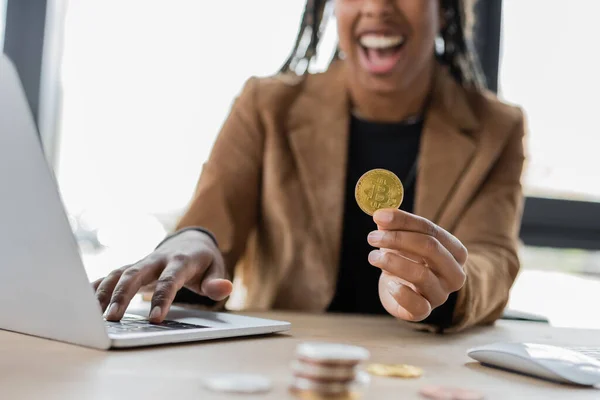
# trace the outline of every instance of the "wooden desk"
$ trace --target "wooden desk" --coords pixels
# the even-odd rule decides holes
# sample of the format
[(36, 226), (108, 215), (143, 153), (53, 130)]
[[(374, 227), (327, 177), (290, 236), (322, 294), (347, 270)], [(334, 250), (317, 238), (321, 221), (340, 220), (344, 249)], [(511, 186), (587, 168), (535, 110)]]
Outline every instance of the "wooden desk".
[(494, 341), (533, 341), (543, 343), (600, 346), (600, 331), (559, 329), (536, 323), (500, 322), (494, 327), (477, 329), (464, 334), (440, 336), (408, 330), (389, 317), (348, 317), (324, 315), (319, 316), (284, 313), (263, 313), (251, 315), (292, 321), (292, 330), (287, 334), (264, 337), (235, 339), (132, 350), (103, 352), (17, 334), (0, 331), (0, 400), (27, 399), (166, 399), (225, 399), (246, 397), (217, 394), (206, 391), (201, 384), (202, 376), (220, 372), (251, 372), (269, 375), (274, 380), (275, 388), (269, 395), (247, 398), (294, 399), (287, 391), (288, 369), (296, 344), (308, 340), (334, 341), (364, 346), (371, 350), (373, 362), (407, 363), (423, 367), (426, 373), (422, 378), (413, 380), (374, 377), (365, 399), (418, 399), (418, 389), (427, 384), (448, 384), (476, 389), (486, 394), (486, 399), (600, 399), (600, 390), (565, 386), (484, 367), (470, 360), (464, 353), (469, 347)]

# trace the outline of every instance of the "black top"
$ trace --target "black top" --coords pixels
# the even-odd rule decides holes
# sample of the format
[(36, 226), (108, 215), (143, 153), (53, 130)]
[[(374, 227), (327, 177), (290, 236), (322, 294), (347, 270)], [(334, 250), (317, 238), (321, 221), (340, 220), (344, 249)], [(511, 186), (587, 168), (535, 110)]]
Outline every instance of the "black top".
[[(367, 314), (387, 314), (379, 299), (378, 284), (381, 270), (369, 264), (367, 255), (374, 249), (366, 242), (369, 232), (378, 229), (371, 216), (364, 213), (356, 203), (354, 191), (356, 183), (363, 174), (371, 169), (382, 168), (394, 172), (403, 182), (405, 192), (401, 209), (408, 212), (413, 212), (414, 205), (416, 174), (416, 164), (423, 124), (421, 120), (412, 122), (392, 123), (382, 123), (367, 121), (352, 117), (350, 127), (343, 225), (343, 231), (337, 288), (328, 311)], [(454, 308), (455, 294), (445, 305), (435, 310), (425, 322), (441, 325), (448, 325)]]

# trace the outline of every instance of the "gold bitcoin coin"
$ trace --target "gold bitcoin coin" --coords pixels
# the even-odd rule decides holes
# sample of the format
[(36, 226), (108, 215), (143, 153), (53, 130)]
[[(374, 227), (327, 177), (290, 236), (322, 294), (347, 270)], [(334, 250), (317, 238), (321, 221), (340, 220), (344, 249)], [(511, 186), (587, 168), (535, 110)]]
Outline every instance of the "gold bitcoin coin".
[(363, 174), (356, 184), (355, 193), (356, 200), (361, 210), (371, 216), (379, 209), (386, 208), (399, 208), (403, 200), (404, 190), (401, 180), (392, 172), (384, 169), (374, 169)]
[(414, 366), (403, 364), (371, 364), (367, 366), (367, 372), (373, 375), (390, 377), (411, 378), (417, 378), (423, 375), (423, 369)]

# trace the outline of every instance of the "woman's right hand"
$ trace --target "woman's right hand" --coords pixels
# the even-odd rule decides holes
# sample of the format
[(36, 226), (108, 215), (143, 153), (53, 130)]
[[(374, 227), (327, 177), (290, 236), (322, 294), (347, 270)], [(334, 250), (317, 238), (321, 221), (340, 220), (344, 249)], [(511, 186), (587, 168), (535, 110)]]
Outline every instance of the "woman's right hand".
[(219, 250), (212, 239), (206, 233), (190, 230), (181, 233), (167, 240), (148, 256), (134, 264), (114, 270), (106, 277), (96, 280), (93, 284), (97, 298), (101, 305), (103, 313), (107, 308), (106, 320), (119, 321), (123, 316), (131, 300), (142, 287), (155, 284), (155, 288), (151, 303), (150, 322), (159, 323), (163, 321), (173, 301), (178, 290), (184, 287), (200, 295), (219, 301), (229, 296), (232, 290), (232, 283), (228, 278), (223, 259)]

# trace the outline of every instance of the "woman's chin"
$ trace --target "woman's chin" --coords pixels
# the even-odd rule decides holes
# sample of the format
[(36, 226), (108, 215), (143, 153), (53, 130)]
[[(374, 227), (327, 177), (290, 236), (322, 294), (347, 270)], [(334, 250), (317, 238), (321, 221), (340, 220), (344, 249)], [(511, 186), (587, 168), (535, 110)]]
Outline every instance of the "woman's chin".
[(363, 89), (378, 95), (385, 95), (392, 94), (398, 91), (398, 81), (394, 76), (386, 75), (387, 76), (368, 74), (364, 74), (359, 81)]
[(347, 71), (349, 72), (348, 81), (353, 85), (357, 85), (362, 89), (376, 94), (383, 95), (395, 93), (402, 87), (402, 82), (401, 75), (396, 71), (391, 72), (393, 73), (381, 74), (374, 73), (367, 71), (359, 65), (355, 65)]

